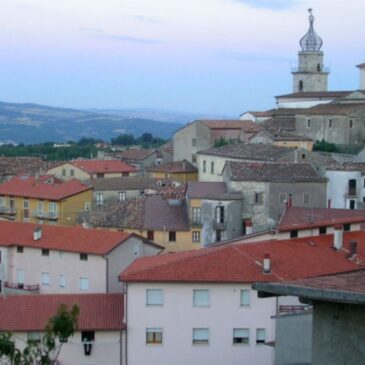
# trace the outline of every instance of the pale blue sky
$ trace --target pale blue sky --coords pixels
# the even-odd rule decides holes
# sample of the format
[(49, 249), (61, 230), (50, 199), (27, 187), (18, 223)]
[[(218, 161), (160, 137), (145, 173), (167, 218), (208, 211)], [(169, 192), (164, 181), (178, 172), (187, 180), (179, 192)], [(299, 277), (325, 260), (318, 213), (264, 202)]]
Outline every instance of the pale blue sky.
[(365, 27), (363, 20), (365, 2), (356, 0), (219, 0), (2, 0), (0, 6), (1, 21), (0, 44), (0, 101), (33, 102), (51, 105), (87, 108), (125, 108), (146, 107), (189, 112), (208, 113), (234, 116), (246, 110), (270, 108), (274, 106), (274, 95), (292, 91), (290, 68), (296, 66), (299, 39), (308, 31), (307, 8), (312, 6), (316, 19), (315, 28), (324, 41), (325, 61), (331, 68), (330, 89), (356, 89), (358, 85), (358, 72), (354, 65), (365, 61)]

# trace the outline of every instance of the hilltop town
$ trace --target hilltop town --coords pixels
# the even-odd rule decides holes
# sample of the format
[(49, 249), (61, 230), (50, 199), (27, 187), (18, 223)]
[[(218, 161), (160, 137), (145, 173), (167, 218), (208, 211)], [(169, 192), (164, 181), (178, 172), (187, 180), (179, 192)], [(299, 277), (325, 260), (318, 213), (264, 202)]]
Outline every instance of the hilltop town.
[[(148, 133), (141, 139), (126, 143), (95, 141), (93, 145), (94, 158), (79, 157), (59, 160), (28, 156), (0, 157), (0, 328), (0, 332), (13, 332), (19, 347), (23, 347), (27, 340), (41, 341), (48, 320), (61, 304), (79, 305), (80, 315), (77, 331), (62, 347), (53, 364), (156, 365), (220, 365), (361, 364), (364, 358), (365, 257), (365, 62), (358, 65), (360, 81), (352, 90), (328, 90), (329, 69), (325, 66), (322, 40), (314, 30), (314, 15), (309, 10), (309, 30), (300, 40), (297, 69), (292, 70), (293, 87), (290, 93), (276, 96), (276, 109), (243, 111), (236, 119), (201, 119), (192, 121), (174, 132), (170, 141), (155, 139)], [(69, 149), (72, 145), (60, 144), (55, 149)], [(0, 352), (0, 363), (9, 364)]]

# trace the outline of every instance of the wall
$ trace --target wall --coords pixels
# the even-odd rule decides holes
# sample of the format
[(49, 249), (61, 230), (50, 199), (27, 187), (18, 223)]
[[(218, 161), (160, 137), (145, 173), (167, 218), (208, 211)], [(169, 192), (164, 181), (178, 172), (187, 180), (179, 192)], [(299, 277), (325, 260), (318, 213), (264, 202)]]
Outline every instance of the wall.
[[(121, 339), (122, 335), (120, 331), (95, 331), (95, 341), (93, 345), (91, 355), (86, 357), (84, 354), (84, 349), (81, 340), (81, 332), (76, 332), (73, 337), (70, 338), (67, 343), (63, 344), (58, 359), (61, 365), (97, 364), (110, 365), (117, 365), (122, 364), (121, 353)], [(20, 349), (24, 348), (27, 338), (27, 333), (23, 332), (17, 332), (14, 334), (16, 337), (16, 344)]]
[(156, 172), (152, 172), (152, 177), (156, 179), (162, 179), (169, 178), (182, 183), (186, 183), (189, 181), (197, 181), (198, 179), (198, 172), (175, 173)]
[[(251, 290), (250, 295), (250, 306), (244, 307), (240, 305), (240, 289), (250, 289), (250, 285), (238, 284), (203, 284), (129, 283), (127, 297), (128, 365), (154, 364), (165, 365), (196, 365), (200, 364), (219, 365), (223, 364), (236, 365), (246, 364), (265, 365), (273, 364), (273, 348), (262, 345), (256, 345), (255, 334), (257, 328), (266, 328), (267, 341), (274, 340), (274, 320), (270, 317), (275, 314), (275, 298), (257, 299), (257, 293)], [(145, 288), (159, 288), (164, 290), (164, 306), (146, 306)], [(193, 289), (210, 289), (211, 306), (207, 307), (193, 307)], [(192, 332), (193, 328), (210, 328), (210, 345), (192, 345)], [(146, 328), (163, 328), (163, 345), (146, 345)], [(246, 345), (232, 344), (233, 328), (250, 328), (250, 344)]]
[(97, 199), (98, 194), (101, 193), (103, 194), (103, 201), (106, 205), (111, 202), (115, 202), (118, 201), (119, 197), (119, 192), (125, 191), (126, 195), (126, 200), (138, 198), (138, 197), (142, 196), (142, 192), (144, 192), (144, 190), (127, 190), (119, 189), (121, 190), (109, 191), (97, 191), (93, 190), (93, 201), (94, 205), (96, 205)]
[(311, 361), (312, 335), (312, 311), (301, 312), (292, 314), (280, 315), (276, 317), (276, 327), (275, 350), (275, 365), (294, 365), (292, 364), (310, 365)]
[(149, 256), (157, 254), (162, 250), (150, 244), (143, 243), (142, 239), (132, 236), (105, 256), (108, 262), (108, 292), (114, 292), (118, 293), (123, 292), (123, 284), (119, 280), (119, 276), (122, 271), (137, 258), (145, 256)]
[(333, 365), (354, 364), (363, 364), (365, 356), (365, 348), (362, 341), (365, 337), (365, 305), (357, 305), (341, 304), (321, 302), (314, 302), (313, 327), (312, 358), (312, 365), (318, 365), (329, 364)]
[[(84, 171), (82, 169), (78, 168), (70, 163), (67, 163), (60, 165), (50, 169), (47, 172), (47, 174), (54, 175), (59, 178), (68, 180), (73, 179), (85, 180), (90, 179), (90, 175)], [(64, 168), (66, 171), (66, 176), (63, 176), (62, 172), (63, 170)], [(74, 174), (72, 177), (71, 174), (70, 170), (74, 170)]]
[(61, 203), (60, 215), (59, 224), (65, 226), (75, 226), (77, 223), (77, 218), (80, 212), (85, 211), (85, 203), (87, 202), (91, 204), (93, 200), (93, 195), (92, 190), (88, 190), (78, 194), (74, 195), (62, 200)]
[[(40, 294), (53, 293), (61, 294), (68, 293), (106, 293), (106, 260), (101, 256), (93, 255), (89, 254), (87, 262), (80, 260), (79, 253), (72, 253), (62, 251), (50, 250), (49, 256), (42, 256), (42, 252), (40, 249), (24, 247), (24, 253), (17, 253), (17, 247), (9, 247), (7, 260), (8, 262), (8, 276), (7, 281), (13, 283), (17, 283), (16, 270), (20, 269), (24, 270), (25, 284), (30, 285), (40, 284)], [(80, 277), (87, 277), (89, 280), (89, 290), (80, 290)], [(50, 274), (50, 285), (45, 285), (41, 284), (41, 272), (45, 272)], [(60, 274), (64, 274), (66, 279), (66, 284), (64, 288), (60, 287), (59, 279)]]

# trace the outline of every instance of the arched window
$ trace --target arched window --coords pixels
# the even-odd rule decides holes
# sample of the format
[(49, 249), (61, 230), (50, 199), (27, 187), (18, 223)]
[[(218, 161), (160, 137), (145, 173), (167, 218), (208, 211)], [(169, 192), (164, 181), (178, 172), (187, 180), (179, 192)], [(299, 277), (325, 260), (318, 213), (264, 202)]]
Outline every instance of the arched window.
[(302, 92), (303, 90), (303, 82), (301, 79), (298, 84), (298, 88), (299, 92)]
[(317, 71), (320, 72), (321, 70), (321, 65), (319, 64), (317, 64)]

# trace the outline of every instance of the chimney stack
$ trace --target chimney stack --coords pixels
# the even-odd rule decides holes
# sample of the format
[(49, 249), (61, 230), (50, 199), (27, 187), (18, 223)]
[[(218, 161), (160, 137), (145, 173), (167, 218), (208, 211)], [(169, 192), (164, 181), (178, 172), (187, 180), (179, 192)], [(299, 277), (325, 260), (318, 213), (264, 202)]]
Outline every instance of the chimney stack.
[(42, 228), (40, 227), (38, 227), (34, 230), (33, 235), (33, 240), (36, 241), (40, 240), (42, 237)]
[(335, 250), (339, 250), (342, 249), (343, 243), (343, 229), (342, 225), (336, 225), (334, 228), (334, 239), (333, 246)]
[(349, 252), (348, 257), (349, 259), (353, 259), (356, 256), (357, 252), (357, 242), (352, 240), (352, 241), (349, 242)]
[(268, 253), (264, 255), (263, 266), (263, 273), (268, 274), (272, 273), (271, 272), (271, 264), (270, 253), (269, 255)]
[(252, 220), (247, 220), (246, 223), (246, 235), (252, 234), (253, 232), (253, 225)]

